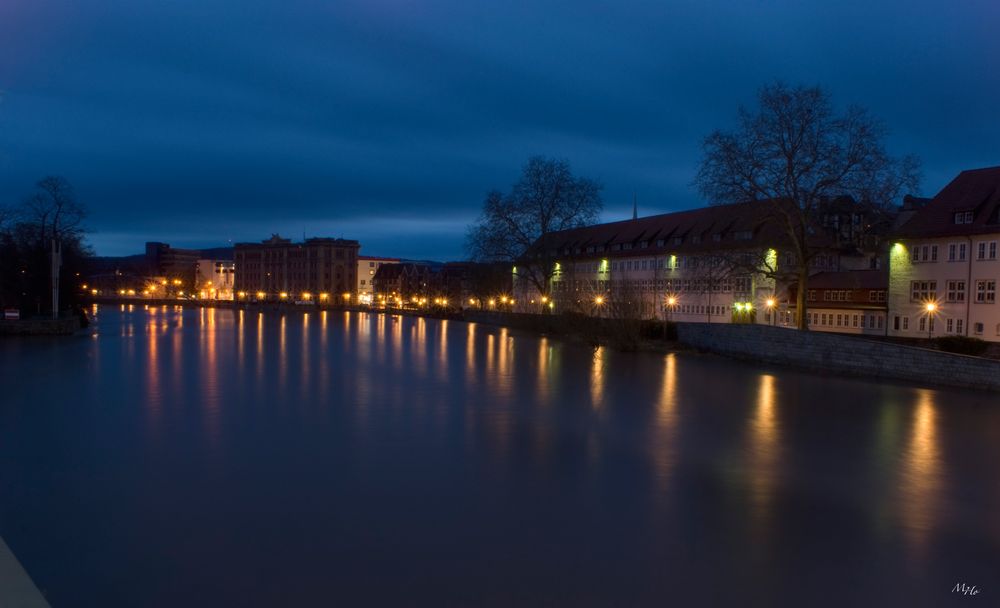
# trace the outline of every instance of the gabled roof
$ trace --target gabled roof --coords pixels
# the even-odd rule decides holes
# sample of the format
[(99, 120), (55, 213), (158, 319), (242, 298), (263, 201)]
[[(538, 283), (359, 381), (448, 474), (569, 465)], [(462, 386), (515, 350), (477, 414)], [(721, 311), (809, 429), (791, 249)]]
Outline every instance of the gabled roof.
[[(922, 237), (957, 236), (1000, 232), (1000, 219), (997, 214), (1000, 209), (1000, 166), (987, 168), (963, 171), (947, 185), (924, 207), (916, 212), (897, 232), (897, 236), (905, 238)], [(973, 212), (973, 219), (971, 223), (955, 224), (955, 213)]]
[(870, 290), (887, 289), (888, 285), (888, 273), (884, 270), (856, 270), (852, 271), (821, 272), (809, 277), (807, 285), (807, 289), (866, 289)]
[[(552, 233), (547, 236), (545, 246), (556, 255), (593, 255), (614, 251), (619, 255), (645, 255), (659, 250), (679, 253), (780, 245), (788, 241), (785, 231), (773, 218), (774, 208), (768, 201), (712, 206), (572, 229)], [(543, 245), (539, 241), (534, 248)]]

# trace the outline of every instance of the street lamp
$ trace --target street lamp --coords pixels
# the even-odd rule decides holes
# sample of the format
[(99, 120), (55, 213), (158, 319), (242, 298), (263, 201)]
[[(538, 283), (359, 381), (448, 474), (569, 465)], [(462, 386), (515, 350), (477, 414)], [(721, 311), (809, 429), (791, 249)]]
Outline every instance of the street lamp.
[(931, 339), (932, 338), (933, 324), (933, 316), (937, 309), (936, 303), (932, 302), (926, 302), (925, 309), (927, 313), (928, 321), (928, 338)]
[(775, 325), (774, 310), (776, 303), (775, 298), (768, 298), (765, 303), (766, 305), (768, 317), (771, 325)]

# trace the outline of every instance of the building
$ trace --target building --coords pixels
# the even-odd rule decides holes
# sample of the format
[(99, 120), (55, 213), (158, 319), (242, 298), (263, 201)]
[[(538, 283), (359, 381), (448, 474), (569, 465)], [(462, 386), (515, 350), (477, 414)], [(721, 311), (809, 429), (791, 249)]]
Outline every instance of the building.
[(431, 296), (429, 288), (433, 271), (435, 265), (428, 262), (402, 262), (397, 264), (384, 264), (379, 267), (372, 279), (373, 298), (376, 305), (403, 305), (417, 304)]
[(196, 284), (198, 296), (201, 299), (234, 300), (235, 263), (230, 260), (222, 260), (200, 259), (196, 264)]
[[(886, 335), (886, 311), (888, 276), (886, 270), (874, 270), (852, 270), (832, 272), (821, 272), (810, 276), (807, 288), (807, 321), (811, 330), (866, 335)], [(790, 289), (790, 298), (794, 301), (796, 289), (794, 285)]]
[(233, 257), (233, 248), (179, 249), (162, 242), (146, 242), (144, 253), (130, 256), (87, 258), (82, 275), (94, 295), (111, 295), (131, 292), (138, 296), (173, 297), (196, 292), (198, 260), (209, 259), (222, 262), (231, 261)]
[(931, 337), (947, 335), (969, 336), (1000, 342), (1000, 308), (997, 304), (997, 284), (1000, 279), (1000, 256), (997, 251), (1000, 235), (1000, 166), (962, 172), (921, 208), (915, 210), (910, 218), (897, 231), (889, 256), (890, 274), (888, 311), (889, 319), (889, 335), (904, 337)]
[(269, 239), (258, 243), (237, 243), (234, 250), (235, 274), (234, 288), (238, 299), (264, 300), (323, 301), (353, 302), (357, 280), (358, 241), (332, 238), (310, 238), (299, 244), (275, 235)]
[(385, 264), (398, 264), (402, 261), (398, 258), (391, 258), (368, 256), (358, 256), (357, 269), (357, 282), (356, 291), (358, 303), (368, 305), (372, 304), (374, 293), (374, 278), (376, 273), (381, 266)]
[[(783, 227), (773, 219), (773, 206), (762, 203), (743, 203), (707, 207), (561, 231), (548, 235), (543, 251), (540, 243), (514, 268), (516, 309), (535, 312), (545, 306), (554, 311), (574, 310), (590, 315), (662, 319), (697, 322), (752, 322), (794, 326), (794, 299), (791, 295), (789, 278), (795, 275), (796, 265)], [(811, 274), (876, 267), (875, 254), (861, 250), (855, 242), (841, 243), (817, 228), (812, 247), (818, 251), (810, 262)], [(553, 274), (545, 292), (531, 279), (528, 265), (552, 261)]]

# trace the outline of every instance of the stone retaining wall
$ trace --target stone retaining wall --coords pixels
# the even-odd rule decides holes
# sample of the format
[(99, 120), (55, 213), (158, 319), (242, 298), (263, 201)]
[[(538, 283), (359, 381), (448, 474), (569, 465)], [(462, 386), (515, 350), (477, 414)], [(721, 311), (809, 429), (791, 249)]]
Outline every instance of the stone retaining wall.
[(681, 323), (677, 325), (678, 340), (694, 348), (738, 358), (791, 366), (812, 371), (910, 381), (918, 383), (1000, 391), (1000, 361), (833, 334), (800, 331), (763, 325)]

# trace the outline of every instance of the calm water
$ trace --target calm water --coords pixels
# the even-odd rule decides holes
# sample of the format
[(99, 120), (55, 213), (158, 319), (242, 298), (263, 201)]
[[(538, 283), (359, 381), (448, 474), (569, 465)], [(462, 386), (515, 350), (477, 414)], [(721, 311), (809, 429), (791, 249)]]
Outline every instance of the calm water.
[[(1000, 398), (986, 394), (888, 385), (750, 366), (707, 356), (634, 354), (597, 350), (481, 325), (353, 313), (289, 314), (155, 308), (100, 308), (93, 337), (0, 340), (0, 533), (54, 606), (615, 606), (1000, 604)], [(961, 581), (984, 589), (976, 598), (955, 597), (949, 590)]]

